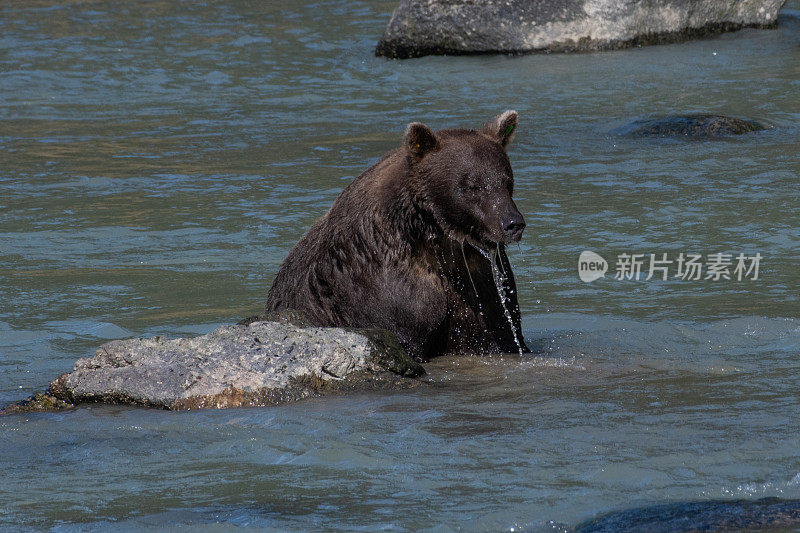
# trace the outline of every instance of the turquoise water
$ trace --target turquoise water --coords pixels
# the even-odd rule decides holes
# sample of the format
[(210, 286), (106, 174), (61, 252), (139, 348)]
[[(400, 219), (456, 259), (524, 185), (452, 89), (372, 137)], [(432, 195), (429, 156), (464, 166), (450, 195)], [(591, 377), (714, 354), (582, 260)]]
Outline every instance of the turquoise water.
[[(374, 58), (373, 49), (395, 2), (174, 3), (6, 1), (0, 11), (0, 406), (29, 396), (109, 338), (199, 334), (259, 311), (274, 273), (290, 248), (350, 179), (398, 144), (407, 122), (422, 121), (436, 128), (478, 125), (507, 108), (520, 112), (520, 127), (509, 153), (517, 176), (515, 195), (529, 226), (519, 246), (510, 249), (531, 357), (445, 358), (429, 364), (430, 382), (415, 391), (315, 399), (275, 408), (177, 412), (97, 406), (65, 412), (0, 418), (0, 528), (15, 530), (197, 529), (492, 530), (552, 531), (614, 509), (676, 501), (773, 496), (800, 498), (798, 268), (800, 205), (800, 3), (788, 2), (776, 30), (749, 30), (688, 43), (587, 55), (432, 57), (400, 62)], [(616, 280), (614, 262), (621, 253), (762, 255), (758, 280)], [(647, 116), (692, 112), (722, 113), (764, 121), (771, 129), (742, 137), (713, 140), (624, 138), (610, 131)], [(578, 256), (586, 249), (602, 255), (611, 265), (605, 278), (586, 284), (577, 277)]]

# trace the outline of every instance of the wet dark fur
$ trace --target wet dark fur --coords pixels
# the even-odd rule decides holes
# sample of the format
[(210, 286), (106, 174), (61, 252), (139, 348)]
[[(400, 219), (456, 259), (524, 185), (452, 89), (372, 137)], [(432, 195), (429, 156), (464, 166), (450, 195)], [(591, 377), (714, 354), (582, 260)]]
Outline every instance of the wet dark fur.
[[(507, 112), (486, 125), (481, 132), (457, 129), (432, 132), (422, 124), (410, 124), (402, 147), (391, 152), (349, 184), (328, 211), (309, 230), (288, 254), (269, 291), (266, 312), (284, 309), (300, 309), (312, 323), (320, 326), (379, 327), (395, 332), (403, 346), (419, 361), (447, 352), (515, 352), (520, 351), (502, 307), (489, 262), (470, 242), (489, 250), (498, 249), (497, 262), (509, 279), (503, 288), (523, 350), (528, 351), (522, 339), (515, 283), (503, 242), (520, 239), (521, 231), (511, 239), (501, 228), (503, 217), (519, 215), (511, 198), (513, 177), (505, 147), (516, 124), (516, 113)], [(475, 287), (467, 274), (467, 264)]]

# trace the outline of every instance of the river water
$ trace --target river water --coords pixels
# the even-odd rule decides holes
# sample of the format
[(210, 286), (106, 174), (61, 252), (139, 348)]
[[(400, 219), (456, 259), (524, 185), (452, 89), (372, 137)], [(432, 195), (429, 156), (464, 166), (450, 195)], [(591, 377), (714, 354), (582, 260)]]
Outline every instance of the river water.
[[(420, 120), (434, 127), (475, 127), (504, 109), (517, 109), (521, 123), (509, 153), (516, 173), (516, 198), (529, 224), (521, 244), (510, 248), (530, 357), (443, 358), (428, 365), (430, 383), (413, 391), (313, 399), (282, 407), (182, 412), (99, 406), (61, 412), (0, 418), (0, 529), (87, 531), (111, 528), (222, 531), (231, 529), (540, 530), (567, 527), (610, 510), (676, 501), (724, 498), (800, 497), (800, 318), (798, 252), (800, 245), (800, 1), (785, 6), (777, 30), (749, 30), (681, 44), (584, 55), (430, 57), (400, 62), (372, 57), (395, 1), (227, 2), (5, 0), (0, 5), (0, 407), (31, 395), (109, 338), (197, 335), (260, 310), (272, 278), (289, 249), (350, 179), (398, 144), (406, 123)], [(740, 137), (711, 140), (618, 137), (610, 132), (632, 120), (689, 111), (722, 113), (764, 121), (771, 129)], [(674, 260), (681, 254), (761, 256), (758, 279), (681, 279), (673, 262), (666, 279), (645, 280), (650, 254)], [(588, 284), (578, 278), (578, 256), (587, 249), (608, 260), (606, 276)], [(645, 256), (641, 279), (615, 279), (625, 253)]]

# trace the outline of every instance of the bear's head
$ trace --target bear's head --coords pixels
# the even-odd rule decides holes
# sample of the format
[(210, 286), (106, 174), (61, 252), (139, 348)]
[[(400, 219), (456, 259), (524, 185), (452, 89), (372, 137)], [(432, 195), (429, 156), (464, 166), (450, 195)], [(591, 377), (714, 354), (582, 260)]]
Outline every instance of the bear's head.
[(517, 125), (517, 113), (509, 109), (484, 125), (480, 131), (459, 129), (445, 130), (434, 132), (422, 123), (410, 123), (406, 129), (404, 145), (411, 169), (417, 203), (430, 215), (445, 235), (458, 241), (466, 241), (484, 249), (521, 240), (526, 223), (513, 200), (513, 172), (505, 149), (512, 137)]

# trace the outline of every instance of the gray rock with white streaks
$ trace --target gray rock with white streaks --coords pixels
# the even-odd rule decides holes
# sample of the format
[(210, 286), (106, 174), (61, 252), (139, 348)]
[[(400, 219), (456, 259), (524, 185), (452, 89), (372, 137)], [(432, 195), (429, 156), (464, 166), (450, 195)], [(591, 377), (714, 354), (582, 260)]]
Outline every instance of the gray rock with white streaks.
[(401, 0), (376, 48), (376, 55), (394, 58), (406, 58), (434, 54), (519, 53), (542, 51), (588, 51), (676, 41), (746, 27), (772, 27), (776, 24), (778, 12), (786, 0), (462, 0)]
[(221, 326), (211, 333), (199, 337), (168, 340), (163, 338), (115, 340), (102, 345), (91, 358), (78, 360), (72, 372), (60, 376), (50, 384), (49, 397), (71, 404), (90, 402), (120, 403), (174, 409), (237, 407), (247, 405), (268, 405), (328, 392), (412, 386), (416, 382), (407, 378), (422, 375), (425, 370), (410, 358), (390, 333), (380, 330), (361, 331), (336, 328), (302, 328), (289, 323), (255, 322), (248, 325)]

